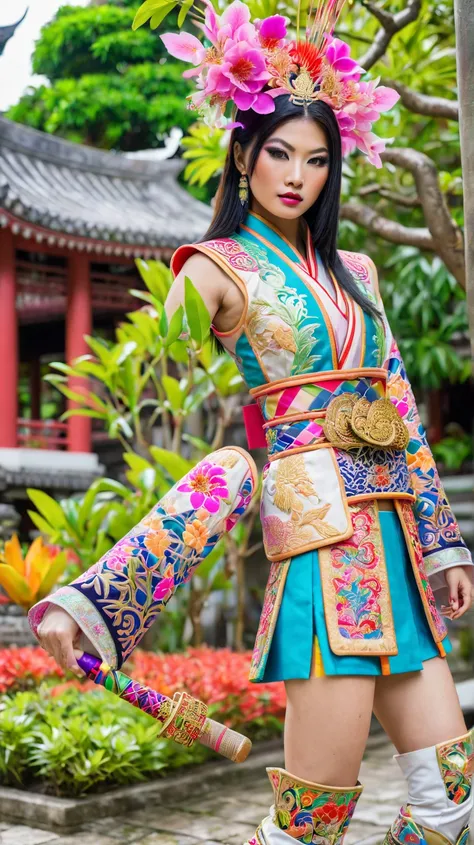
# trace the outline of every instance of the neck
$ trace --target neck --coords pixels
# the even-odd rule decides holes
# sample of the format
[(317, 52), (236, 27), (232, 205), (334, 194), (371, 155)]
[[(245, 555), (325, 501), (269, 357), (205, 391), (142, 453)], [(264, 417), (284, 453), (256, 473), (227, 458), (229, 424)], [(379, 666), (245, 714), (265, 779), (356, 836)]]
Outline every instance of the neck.
[(254, 201), (251, 206), (250, 210), (258, 214), (277, 229), (290, 243), (293, 246), (299, 251), (303, 250), (303, 255), (306, 245), (304, 231), (301, 217), (293, 219), (287, 219), (279, 217), (270, 213), (262, 206), (258, 202)]

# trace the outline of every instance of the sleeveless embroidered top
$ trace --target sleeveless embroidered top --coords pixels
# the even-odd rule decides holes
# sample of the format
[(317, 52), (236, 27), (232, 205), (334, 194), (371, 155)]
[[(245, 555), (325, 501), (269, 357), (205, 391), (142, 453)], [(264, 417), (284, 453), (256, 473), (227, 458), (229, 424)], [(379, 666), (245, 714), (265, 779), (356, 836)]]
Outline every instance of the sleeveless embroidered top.
[[(378, 306), (382, 319), (372, 318), (342, 289), (334, 276), (328, 277), (307, 230), (305, 259), (276, 227), (254, 212), (249, 212), (244, 223), (232, 236), (179, 247), (172, 257), (171, 270), (176, 277), (189, 256), (199, 250), (213, 260), (241, 289), (245, 304), (239, 323), (226, 333), (213, 330), (234, 360), (258, 407), (261, 444), (268, 448), (268, 461), (264, 466), (261, 512), (265, 550), (269, 560), (278, 561), (311, 549), (333, 544), (354, 535), (348, 507), (354, 502), (386, 496), (416, 504), (421, 540), (425, 553), (438, 555), (448, 545), (464, 546), (441, 487), (432, 458), (428, 473), (420, 468), (419, 455), (428, 448), (411, 389), (379, 297), (376, 267), (367, 255), (340, 251), (340, 257), (365, 295)], [(433, 544), (436, 502), (450, 511), (444, 521), (456, 533), (455, 541), (448, 531)], [(358, 406), (348, 428), (347, 408), (333, 415), (334, 399), (347, 397)], [(412, 478), (418, 488), (427, 473), (430, 493), (421, 503), (413, 492)], [(410, 431), (409, 447), (397, 445), (399, 425)], [(353, 423), (357, 434), (350, 430), (353, 442), (343, 440)]]

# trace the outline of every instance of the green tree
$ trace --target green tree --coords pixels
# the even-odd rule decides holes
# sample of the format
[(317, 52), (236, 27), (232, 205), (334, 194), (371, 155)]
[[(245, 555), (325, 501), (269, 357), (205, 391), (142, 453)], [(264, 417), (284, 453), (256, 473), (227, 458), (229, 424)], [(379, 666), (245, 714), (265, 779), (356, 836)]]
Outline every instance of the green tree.
[(113, 0), (103, 5), (94, 4), (84, 7), (62, 6), (52, 21), (43, 27), (32, 57), (33, 72), (48, 77), (50, 83), (29, 89), (6, 114), (13, 120), (68, 139), (104, 148), (129, 151), (160, 146), (161, 139), (174, 125), (187, 129), (195, 118), (187, 106), (186, 97), (190, 90), (190, 83), (181, 77), (186, 65), (168, 57), (159, 36), (160, 32), (177, 26), (176, 15), (170, 17), (160, 29), (153, 31), (143, 28), (134, 32), (131, 27), (138, 5), (136, 0)]

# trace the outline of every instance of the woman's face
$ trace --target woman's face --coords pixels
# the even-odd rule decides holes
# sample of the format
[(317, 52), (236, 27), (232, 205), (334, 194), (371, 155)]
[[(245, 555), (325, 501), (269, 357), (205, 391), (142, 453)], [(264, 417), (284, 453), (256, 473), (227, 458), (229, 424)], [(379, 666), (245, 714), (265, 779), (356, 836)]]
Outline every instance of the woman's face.
[[(312, 206), (319, 196), (327, 180), (329, 172), (329, 154), (326, 136), (322, 128), (311, 118), (299, 118), (288, 121), (279, 126), (263, 145), (250, 180), (251, 198), (251, 209), (256, 212), (269, 214), (289, 220), (298, 218)], [(244, 161), (247, 174), (251, 150), (250, 147), (240, 159)], [(297, 195), (297, 199), (285, 198), (285, 194)]]

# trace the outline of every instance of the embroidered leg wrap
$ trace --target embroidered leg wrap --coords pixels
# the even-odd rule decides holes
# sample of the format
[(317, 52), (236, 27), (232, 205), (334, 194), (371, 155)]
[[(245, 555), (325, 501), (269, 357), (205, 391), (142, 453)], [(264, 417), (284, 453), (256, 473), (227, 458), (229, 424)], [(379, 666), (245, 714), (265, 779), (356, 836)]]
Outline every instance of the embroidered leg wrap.
[(460, 737), (428, 748), (396, 756), (397, 761), (408, 782), (408, 804), (402, 807), (385, 840), (384, 845), (395, 845), (409, 843), (416, 845), (467, 845), (469, 837), (469, 819), (474, 804), (471, 789), (473, 757), (473, 744), (470, 732)]
[(267, 818), (262, 822), (253, 838), (245, 845), (289, 845), (291, 840), (309, 845), (341, 845), (363, 788), (360, 784), (351, 788), (342, 788), (319, 785), (298, 779), (282, 768), (268, 768), (267, 772), (274, 790), (274, 803)]

